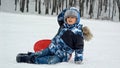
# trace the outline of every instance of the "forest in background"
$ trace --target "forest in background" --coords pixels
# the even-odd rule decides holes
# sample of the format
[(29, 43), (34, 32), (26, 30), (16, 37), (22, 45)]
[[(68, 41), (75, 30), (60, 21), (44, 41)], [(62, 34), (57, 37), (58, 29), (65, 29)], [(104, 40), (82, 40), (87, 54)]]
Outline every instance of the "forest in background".
[[(81, 17), (88, 18), (100, 19), (109, 20), (116, 21), (120, 21), (120, 0), (9, 0), (11, 1), (7, 0), (6, 1), (8, 1), (10, 2), (6, 2), (4, 1), (6, 0), (0, 0), (0, 11), (2, 11), (2, 8), (6, 9), (8, 8), (4, 8), (5, 5), (6, 7), (5, 3), (10, 4), (8, 3), (13, 3), (11, 4), (15, 6), (10, 8), (14, 8), (14, 10), (12, 11), (17, 12), (26, 13), (30, 13), (34, 12), (32, 13), (43, 14), (54, 15), (58, 15), (62, 10), (66, 8), (73, 7), (73, 6), (78, 8), (80, 12)], [(10, 10), (6, 10), (8, 11)]]

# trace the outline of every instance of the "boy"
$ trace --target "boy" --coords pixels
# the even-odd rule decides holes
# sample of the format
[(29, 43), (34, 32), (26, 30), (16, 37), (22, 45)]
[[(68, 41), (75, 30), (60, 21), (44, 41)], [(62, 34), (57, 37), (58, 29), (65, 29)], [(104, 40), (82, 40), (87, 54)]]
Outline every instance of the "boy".
[[(52, 40), (51, 45), (50, 43), (49, 47), (42, 51), (34, 53), (29, 52), (28, 54), (18, 54), (16, 58), (17, 62), (33, 63), (36, 64), (54, 64), (62, 62), (68, 62), (73, 52), (75, 51), (75, 55), (74, 59), (75, 63), (80, 64), (83, 60), (83, 54), (84, 42), (83, 38), (82, 25), (78, 22), (80, 22), (80, 15), (79, 11), (75, 8), (69, 8), (71, 9), (67, 9), (65, 12), (64, 17), (64, 23), (60, 25), (60, 28), (57, 34)], [(19, 56), (22, 55), (24, 56)]]

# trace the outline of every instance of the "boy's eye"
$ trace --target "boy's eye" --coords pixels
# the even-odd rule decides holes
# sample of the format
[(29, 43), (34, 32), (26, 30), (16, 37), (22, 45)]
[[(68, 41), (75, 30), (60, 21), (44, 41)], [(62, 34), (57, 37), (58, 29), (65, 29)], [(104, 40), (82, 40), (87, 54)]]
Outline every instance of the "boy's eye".
[(70, 17), (73, 18), (75, 17)]
[(66, 17), (69, 18), (71, 17)]

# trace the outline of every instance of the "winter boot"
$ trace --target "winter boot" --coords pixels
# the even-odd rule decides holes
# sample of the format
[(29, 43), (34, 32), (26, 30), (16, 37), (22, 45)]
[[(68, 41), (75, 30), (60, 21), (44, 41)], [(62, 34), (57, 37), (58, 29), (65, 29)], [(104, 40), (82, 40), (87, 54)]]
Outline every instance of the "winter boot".
[(16, 56), (16, 61), (19, 63), (23, 63), (21, 62), (26, 63), (29, 61), (29, 55), (28, 55), (24, 53), (20, 53)]
[(16, 61), (19, 63), (34, 63), (36, 55), (33, 54), (35, 53), (29, 52), (27, 53), (19, 53), (16, 57)]

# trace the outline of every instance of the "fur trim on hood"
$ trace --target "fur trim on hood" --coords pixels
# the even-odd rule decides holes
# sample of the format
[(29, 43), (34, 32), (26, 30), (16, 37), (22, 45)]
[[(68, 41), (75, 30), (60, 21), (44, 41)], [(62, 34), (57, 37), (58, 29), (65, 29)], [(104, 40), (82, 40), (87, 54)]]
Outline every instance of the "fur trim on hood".
[(87, 26), (85, 26), (82, 28), (83, 32), (83, 36), (85, 40), (86, 41), (90, 41), (93, 37), (93, 35), (90, 30)]

